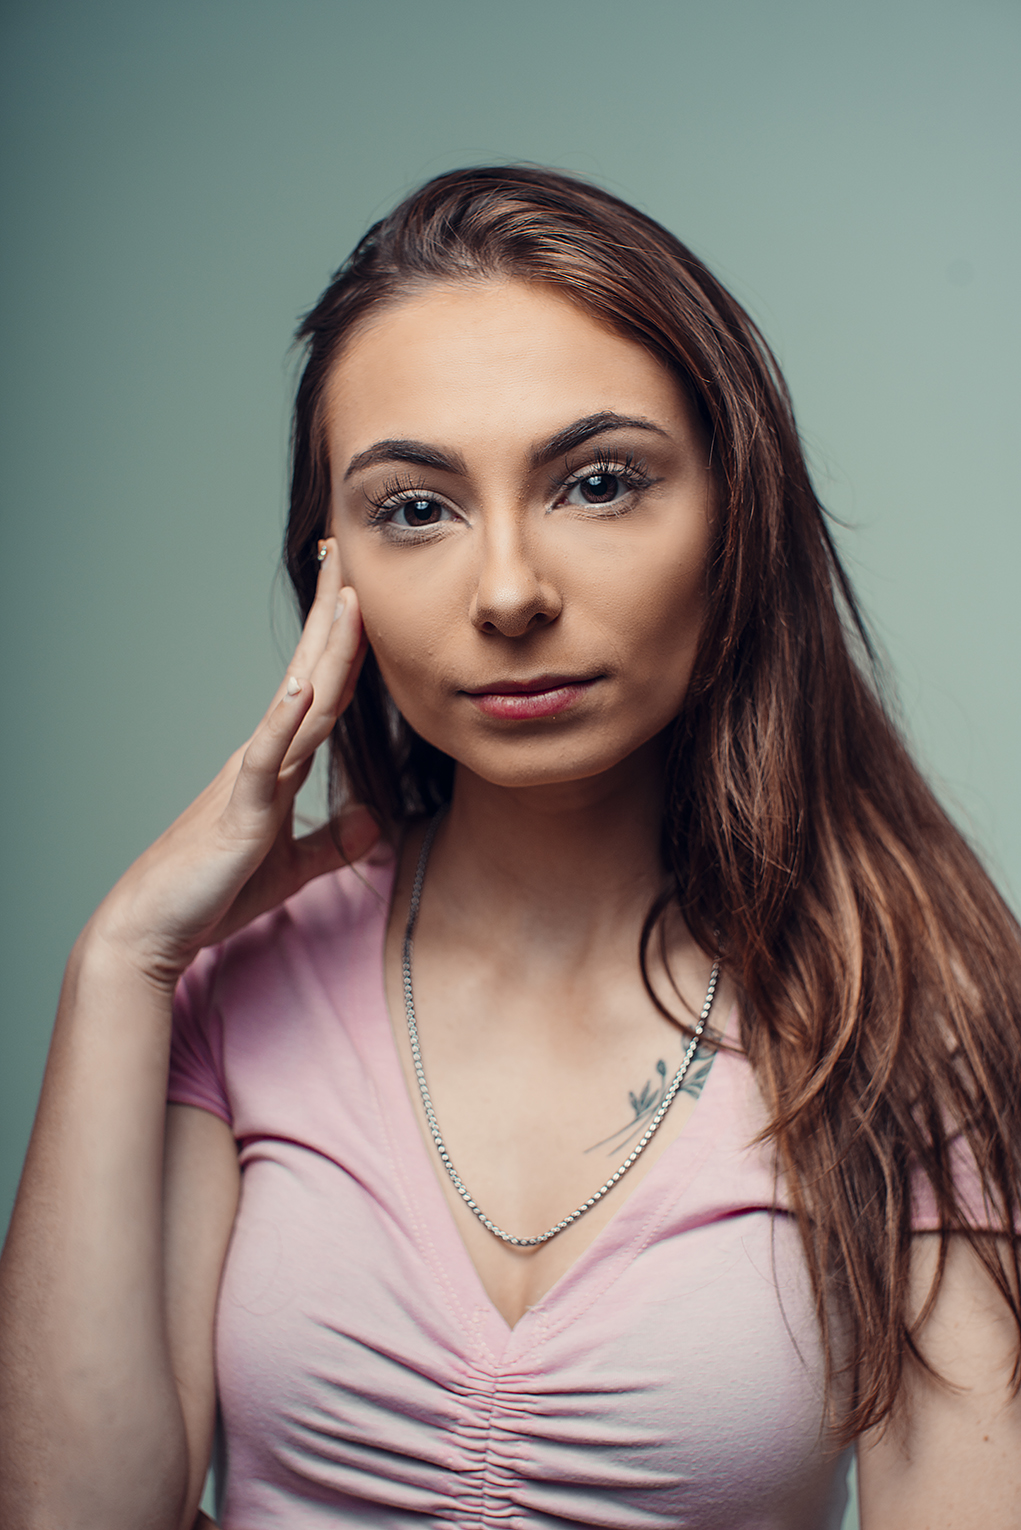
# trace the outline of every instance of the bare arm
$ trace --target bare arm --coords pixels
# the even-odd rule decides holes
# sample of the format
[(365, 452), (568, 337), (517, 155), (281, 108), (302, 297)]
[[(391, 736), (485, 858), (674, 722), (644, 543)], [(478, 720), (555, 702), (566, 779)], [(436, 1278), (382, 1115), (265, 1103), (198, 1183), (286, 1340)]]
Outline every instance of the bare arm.
[(222, 1268), (236, 1210), (240, 1185), (236, 1147), (230, 1127), (209, 1112), (185, 1105), (169, 1105), (167, 1112), (164, 1161), (164, 1259), (168, 1345), (187, 1438), (189, 1470), (183, 1524), (192, 1524), (201, 1497), (211, 1455), (216, 1403), (213, 1345), (215, 1307)]
[[(918, 1339), (924, 1355), (953, 1386), (941, 1386), (915, 1366), (906, 1372), (903, 1406), (886, 1430), (859, 1443), (859, 1488), (862, 1530), (1018, 1530), (1021, 1525), (1021, 1397), (1010, 1397), (1010, 1380), (1017, 1340), (1006, 1306), (978, 1259), (962, 1240), (953, 1239), (937, 1303)], [(912, 1294), (919, 1308), (928, 1290), (939, 1247), (935, 1235), (919, 1235), (916, 1239)]]
[(162, 1301), (160, 1202), (163, 1108), (170, 1024), (170, 1001), (113, 951), (79, 942), (68, 968), (40, 1105), (3, 1259), (0, 1314), (5, 1337), (2, 1424), (4, 1442), (3, 1519), (10, 1526), (112, 1524), (178, 1528), (187, 1478), (187, 1447), (180, 1404), (168, 1363)]
[[(222, 938), (341, 860), (327, 833), (296, 842), (291, 833), (292, 801), (318, 747), (351, 695), (364, 645), (354, 591), (336, 619), (341, 578), (334, 544), (291, 668), (298, 683), (281, 689), (258, 729), (190, 808), (128, 871), (86, 926), (68, 966), (35, 1126), (0, 1271), (0, 1520), (8, 1530), (183, 1530), (190, 1530), (207, 1458), (212, 1379), (211, 1311), (233, 1210), (221, 1123), (185, 1125), (175, 1114), (167, 1129), (166, 1244), (163, 1197), (165, 1102), (172, 997), (177, 978), (197, 950)], [(375, 837), (366, 815), (355, 813), (347, 825), (346, 849), (355, 858)]]

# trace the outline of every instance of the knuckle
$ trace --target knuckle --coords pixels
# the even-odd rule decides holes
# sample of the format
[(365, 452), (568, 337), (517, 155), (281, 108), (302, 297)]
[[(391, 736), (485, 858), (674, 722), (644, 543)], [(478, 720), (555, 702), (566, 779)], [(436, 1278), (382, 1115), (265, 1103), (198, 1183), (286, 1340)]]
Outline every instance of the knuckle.
[(239, 776), (247, 777), (260, 772), (263, 767), (258, 737), (251, 740), (243, 752), (238, 773)]

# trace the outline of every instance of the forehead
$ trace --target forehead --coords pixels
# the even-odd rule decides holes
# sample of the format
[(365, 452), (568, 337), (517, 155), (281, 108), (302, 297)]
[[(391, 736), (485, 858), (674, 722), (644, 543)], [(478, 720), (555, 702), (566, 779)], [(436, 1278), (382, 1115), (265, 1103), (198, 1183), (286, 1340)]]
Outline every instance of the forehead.
[(431, 285), (382, 311), (351, 341), (333, 369), (326, 394), (326, 420), (332, 451), (355, 452), (377, 438), (404, 436), (441, 440), (479, 435), (490, 440), (532, 440), (567, 421), (604, 410), (659, 418), (678, 426), (688, 424), (688, 408), (681, 387), (660, 361), (641, 345), (613, 331), (550, 287), (506, 279)]

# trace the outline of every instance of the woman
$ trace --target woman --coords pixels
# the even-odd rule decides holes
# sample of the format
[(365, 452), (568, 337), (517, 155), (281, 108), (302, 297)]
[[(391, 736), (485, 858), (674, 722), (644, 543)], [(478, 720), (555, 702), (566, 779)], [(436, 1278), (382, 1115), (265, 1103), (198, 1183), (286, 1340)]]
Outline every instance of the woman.
[[(1017, 1525), (1021, 1486), (1017, 1221), (1021, 964), (1016, 924), (907, 756), (867, 679), (868, 643), (808, 480), (785, 392), (760, 337), (731, 297), (673, 236), (605, 193), (546, 171), (494, 168), (438, 177), (366, 236), (300, 329), (309, 354), (297, 397), (287, 561), (306, 623), (286, 680), (249, 742), (99, 906), (73, 953), (3, 1272), (9, 1525), (191, 1526), (222, 1406), (224, 1527), (415, 1524), (806, 1527), (840, 1523), (841, 1448), (857, 1441), (865, 1527)], [(290, 808), (318, 745), (330, 739), (336, 770), (332, 826), (295, 841)]]

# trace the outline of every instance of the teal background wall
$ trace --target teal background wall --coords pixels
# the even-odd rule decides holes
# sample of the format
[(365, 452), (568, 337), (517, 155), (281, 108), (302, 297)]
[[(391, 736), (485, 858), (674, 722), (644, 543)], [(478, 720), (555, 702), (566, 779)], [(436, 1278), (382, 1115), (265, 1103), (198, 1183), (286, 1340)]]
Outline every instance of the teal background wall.
[(629, 0), (374, 0), (163, 0), (7, 3), (3, 8), (2, 434), (3, 862), (0, 1218), (6, 1218), (31, 1120), (63, 964), (77, 930), (118, 873), (195, 794), (262, 711), (294, 631), (284, 592), (273, 584), (282, 523), (292, 326), (364, 228), (415, 183), (453, 165), (523, 158), (591, 176), (665, 222), (709, 261), (758, 319), (785, 366), (821, 494), (843, 523), (840, 542), (898, 679), (907, 725), (943, 795), (1015, 892), (1021, 889), (1021, 811), (1014, 777), (1021, 742), (1018, 446), (1020, 6), (1013, 0)]

